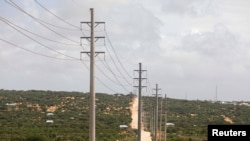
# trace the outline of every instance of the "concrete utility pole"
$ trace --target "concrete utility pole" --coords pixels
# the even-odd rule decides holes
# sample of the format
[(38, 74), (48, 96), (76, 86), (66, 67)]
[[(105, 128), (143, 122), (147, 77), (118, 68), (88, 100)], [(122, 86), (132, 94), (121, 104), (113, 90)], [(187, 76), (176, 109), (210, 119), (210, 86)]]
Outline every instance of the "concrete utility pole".
[(152, 107), (152, 109), (150, 117), (150, 131), (153, 135), (154, 137), (154, 130), (155, 132), (154, 127), (154, 107)]
[(141, 81), (147, 78), (142, 78), (142, 73), (147, 70), (142, 70), (142, 66), (140, 62), (139, 64), (139, 70), (133, 70), (136, 71), (139, 73), (139, 78), (135, 78), (133, 79), (138, 79), (139, 82), (138, 86), (134, 86), (134, 87), (138, 87), (138, 92), (139, 90), (138, 97), (138, 141), (141, 141), (141, 112), (142, 114), (141, 110), (142, 112), (141, 107), (142, 109), (141, 102), (141, 91), (143, 87), (147, 87), (146, 86), (142, 86), (141, 82), (143, 82)]
[(159, 140), (161, 141), (162, 131), (161, 126), (162, 128), (162, 103), (163, 99), (161, 97), (161, 102), (160, 115), (160, 127)]
[(165, 93), (165, 104), (164, 105), (165, 109), (164, 107), (165, 115), (164, 128), (165, 129), (164, 140), (165, 141), (167, 141), (167, 116), (168, 108), (167, 97)]
[[(85, 38), (89, 40), (90, 42), (90, 52), (80, 52), (83, 53), (87, 53), (90, 57), (90, 94), (89, 117), (89, 141), (95, 141), (95, 135), (96, 137), (95, 128), (96, 128), (95, 125), (96, 125), (95, 120), (96, 115), (95, 114), (95, 58), (96, 54), (103, 53), (105, 52), (95, 52), (95, 48), (94, 44), (96, 40), (98, 40), (100, 38), (105, 38), (103, 37), (95, 37), (94, 34), (94, 29), (98, 24), (103, 23), (104, 25), (104, 22), (94, 22), (94, 9), (92, 8), (90, 8), (91, 16), (91, 22), (82, 22), (80, 23), (85, 23), (89, 25), (91, 30), (90, 33), (90, 37), (82, 37), (80, 38)], [(95, 40), (93, 39), (97, 39)]]
[(158, 131), (158, 91), (161, 89), (158, 88), (158, 84), (156, 84), (156, 89), (154, 89), (156, 92), (155, 96), (156, 94), (156, 103), (155, 108), (156, 106), (155, 111), (155, 141), (158, 141), (157, 135)]
[(217, 91), (218, 93), (217, 84), (216, 87), (215, 98), (215, 102), (217, 102), (218, 98), (217, 100), (218, 97), (218, 95)]
[(153, 124), (152, 128), (152, 132), (154, 137), (155, 137), (155, 107), (153, 105), (152, 110), (152, 126)]

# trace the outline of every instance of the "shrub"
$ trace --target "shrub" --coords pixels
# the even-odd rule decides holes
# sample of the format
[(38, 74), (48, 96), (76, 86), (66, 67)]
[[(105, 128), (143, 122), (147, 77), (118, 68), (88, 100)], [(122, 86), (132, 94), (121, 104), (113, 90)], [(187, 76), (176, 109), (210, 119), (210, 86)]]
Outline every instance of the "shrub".
[(36, 136), (31, 136), (26, 139), (25, 141), (48, 141), (45, 137), (34, 135)]

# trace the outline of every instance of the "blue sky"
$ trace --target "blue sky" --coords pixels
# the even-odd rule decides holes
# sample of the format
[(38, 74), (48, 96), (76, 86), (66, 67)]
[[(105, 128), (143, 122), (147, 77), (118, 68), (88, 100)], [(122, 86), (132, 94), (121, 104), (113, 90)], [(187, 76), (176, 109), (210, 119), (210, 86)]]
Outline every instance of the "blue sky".
[(104, 0), (100, 1), (92, 0), (60, 0), (48, 1), (36, 0), (10, 1), (0, 1), (1, 6), (0, 47), (0, 88), (7, 89), (27, 90), (32, 89), (75, 91), (89, 91), (89, 59), (87, 55), (82, 54), (82, 60), (80, 60), (80, 52), (89, 50), (89, 42), (82, 39), (82, 46), (80, 46), (80, 37), (89, 35), (89, 29), (88, 25), (82, 25), (82, 33), (80, 29), (80, 21), (90, 21), (90, 8), (95, 8), (95, 21), (104, 21), (106, 26), (100, 25), (95, 28), (96, 36), (106, 36), (105, 41), (101, 39), (96, 42), (96, 51), (106, 51), (105, 56), (101, 54), (96, 57), (96, 91), (108, 93), (123, 93), (136, 92), (133, 86), (138, 84), (132, 79), (139, 76), (134, 70), (138, 69), (138, 62), (142, 63), (143, 69), (147, 70), (144, 77), (149, 78), (142, 83), (148, 87), (143, 89), (143, 95), (152, 95), (156, 83), (160, 86), (162, 95), (166, 94), (170, 97), (178, 98), (214, 100), (217, 86), (218, 100), (250, 100), (250, 66), (249, 62), (250, 56), (249, 42), (250, 34), (250, 13), (249, 8), (250, 4), (249, 0), (202, 0), (161, 0), (157, 1), (149, 0)]

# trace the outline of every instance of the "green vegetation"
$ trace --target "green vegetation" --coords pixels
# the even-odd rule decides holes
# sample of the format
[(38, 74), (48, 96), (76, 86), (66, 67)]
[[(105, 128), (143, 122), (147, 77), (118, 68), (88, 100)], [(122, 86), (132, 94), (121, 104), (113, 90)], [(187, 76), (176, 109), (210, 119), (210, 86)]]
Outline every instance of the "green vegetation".
[[(232, 102), (229, 104), (223, 104), (220, 102), (205, 101), (195, 100), (188, 100), (172, 99), (168, 98), (166, 106), (163, 98), (163, 106), (162, 110), (168, 110), (167, 118), (167, 122), (174, 123), (175, 127), (167, 129), (168, 136), (168, 140), (173, 141), (190, 141), (188, 140), (197, 141), (203, 141), (207, 140), (207, 125), (212, 124), (250, 124), (250, 107), (245, 105), (239, 105), (243, 102)], [(144, 97), (144, 111), (150, 111), (146, 114), (148, 114), (147, 122), (149, 122), (151, 117), (152, 108), (155, 101), (155, 97)], [(162, 98), (159, 98), (159, 110), (161, 110), (160, 105)], [(164, 131), (164, 124), (162, 124), (162, 131)], [(150, 130), (150, 124), (146, 127)], [(160, 111), (159, 113), (159, 120), (160, 118)]]
[[(22, 91), (8, 90), (0, 90), (0, 135), (1, 141), (84, 141), (88, 140), (89, 118), (88, 114), (89, 104), (89, 93), (71, 92), (39, 91), (37, 90)], [(119, 125), (130, 125), (131, 120), (130, 103), (132, 99), (131, 95), (126, 95), (118, 94), (112, 95), (97, 93), (96, 96), (96, 140), (105, 141), (127, 140), (130, 141), (136, 138), (136, 132), (129, 127), (128, 129), (119, 129)]]
[[(88, 141), (89, 119), (89, 93), (71, 92), (63, 92), (30, 90), (26, 91), (4, 90), (0, 90), (0, 137), (1, 141)], [(168, 128), (167, 133), (168, 141), (207, 141), (207, 124), (250, 124), (250, 107), (245, 104), (240, 106), (240, 102), (236, 103), (224, 104), (218, 102), (214, 103), (210, 101), (169, 99), (168, 97), (168, 113), (167, 118), (169, 123), (174, 123), (176, 127)], [(118, 94), (110, 95), (102, 93), (96, 93), (96, 141), (136, 141), (136, 130), (131, 129), (130, 124), (132, 120), (131, 117), (130, 107), (134, 95), (130, 94), (128, 95)], [(146, 117), (142, 119), (146, 126), (146, 130), (152, 131), (151, 124), (153, 105), (155, 101), (155, 97), (143, 97), (143, 107)], [(128, 129), (120, 129), (118, 125), (128, 125)], [(159, 114), (160, 116), (161, 105), (160, 105), (162, 98), (159, 98)], [(162, 122), (162, 141), (163, 139), (164, 124)], [(163, 111), (167, 109), (163, 100)]]

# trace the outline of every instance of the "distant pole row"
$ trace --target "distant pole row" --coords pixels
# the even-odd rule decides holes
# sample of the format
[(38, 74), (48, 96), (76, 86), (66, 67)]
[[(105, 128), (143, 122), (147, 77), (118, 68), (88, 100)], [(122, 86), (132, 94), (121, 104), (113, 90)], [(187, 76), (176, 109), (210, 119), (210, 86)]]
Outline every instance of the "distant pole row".
[[(96, 52), (94, 42), (101, 38), (106, 38), (104, 37), (95, 37), (94, 34), (94, 30), (97, 25), (101, 24), (105, 24), (105, 22), (95, 22), (94, 19), (94, 9), (90, 7), (91, 17), (91, 21), (89, 22), (81, 22), (81, 24), (86, 24), (90, 26), (90, 36), (88, 37), (81, 37), (81, 39), (86, 39), (91, 42), (90, 43), (90, 51), (84, 51), (80, 52), (83, 53), (87, 54), (90, 58), (90, 101), (89, 110), (90, 108), (89, 115), (89, 141), (95, 141), (96, 139), (96, 122), (95, 101), (95, 57), (100, 53), (105, 53), (103, 52)], [(138, 85), (133, 87), (138, 87), (138, 141), (141, 141), (141, 130), (142, 124), (141, 126), (142, 120), (141, 116), (142, 112), (142, 105), (141, 96), (142, 88), (147, 86), (142, 86), (142, 81), (147, 78), (142, 78), (142, 73), (146, 71), (147, 70), (142, 70), (142, 65), (143, 64), (139, 63), (139, 69), (137, 70), (133, 70), (139, 73), (139, 77), (134, 79), (138, 80)], [(159, 135), (161, 141), (161, 136), (158, 132), (158, 116), (159, 118), (158, 112), (159, 108), (158, 107), (158, 101), (159, 91), (158, 84), (156, 84), (155, 92), (155, 104), (153, 110), (153, 121), (150, 125), (154, 124), (153, 125), (153, 129), (154, 129), (153, 133), (155, 141), (158, 141), (158, 137)], [(165, 109), (165, 122), (164, 120), (165, 134), (164, 136), (166, 141), (167, 134), (166, 136), (167, 129), (166, 125), (167, 119), (166, 113), (167, 114), (166, 110)], [(160, 131), (161, 133), (162, 119), (162, 102), (161, 102), (160, 123)], [(164, 108), (166, 103), (165, 101)], [(165, 98), (166, 100), (166, 95)]]

